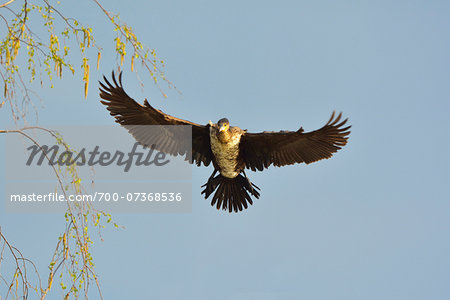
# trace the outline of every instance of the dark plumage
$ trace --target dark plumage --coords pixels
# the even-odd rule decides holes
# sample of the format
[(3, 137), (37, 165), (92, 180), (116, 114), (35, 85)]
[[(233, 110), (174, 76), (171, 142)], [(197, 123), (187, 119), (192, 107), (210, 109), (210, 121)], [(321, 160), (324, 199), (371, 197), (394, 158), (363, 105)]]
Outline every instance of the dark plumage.
[[(251, 196), (259, 198), (259, 188), (250, 181), (244, 172), (245, 168), (260, 171), (272, 165), (279, 167), (299, 163), (304, 163), (308, 164), (323, 159), (330, 158), (333, 154), (346, 145), (351, 126), (344, 127), (348, 119), (341, 120), (342, 114), (335, 116), (334, 112), (328, 122), (320, 129), (305, 133), (302, 127), (296, 131), (290, 131), (250, 133), (237, 127), (230, 126), (228, 119), (224, 118), (213, 124), (201, 125), (168, 115), (154, 108), (145, 100), (143, 105), (139, 104), (126, 94), (122, 85), (122, 72), (117, 83), (113, 71), (112, 78), (112, 84), (104, 77), (105, 84), (100, 82), (100, 96), (112, 116), (116, 117), (116, 122), (127, 128), (137, 141), (144, 145), (151, 145), (152, 140), (163, 141), (159, 150), (174, 155), (184, 155), (190, 163), (207, 166), (212, 162), (214, 166), (214, 171), (202, 192), (207, 199), (215, 190), (211, 204), (230, 212), (243, 210), (253, 203)], [(177, 132), (168, 132), (159, 137), (150, 137), (144, 132), (137, 130), (135, 125), (192, 125), (192, 149), (188, 149), (177, 137)]]

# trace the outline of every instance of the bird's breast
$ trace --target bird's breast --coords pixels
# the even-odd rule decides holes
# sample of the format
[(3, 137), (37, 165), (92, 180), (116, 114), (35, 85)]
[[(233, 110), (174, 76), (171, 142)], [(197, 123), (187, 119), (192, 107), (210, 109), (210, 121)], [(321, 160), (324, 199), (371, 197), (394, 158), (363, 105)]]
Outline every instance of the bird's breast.
[(219, 139), (214, 128), (210, 128), (210, 137), (211, 149), (213, 154), (215, 158), (216, 163), (222, 176), (229, 178), (235, 178), (241, 171), (237, 170), (239, 150), (239, 144), (242, 133), (235, 133), (231, 134), (229, 139), (225, 143), (220, 141), (224, 139)]

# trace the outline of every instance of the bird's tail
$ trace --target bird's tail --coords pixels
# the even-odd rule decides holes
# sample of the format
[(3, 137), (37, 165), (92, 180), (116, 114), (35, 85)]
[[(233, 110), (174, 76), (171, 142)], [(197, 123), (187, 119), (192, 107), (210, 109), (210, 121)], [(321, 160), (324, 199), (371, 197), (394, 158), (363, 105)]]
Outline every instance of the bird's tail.
[(202, 186), (206, 188), (202, 192), (205, 196), (205, 200), (217, 189), (211, 201), (212, 206), (216, 205), (217, 209), (229, 210), (230, 214), (233, 210), (237, 212), (247, 208), (248, 204), (252, 205), (253, 203), (249, 193), (253, 196), (258, 199), (260, 195), (258, 191), (259, 187), (251, 183), (249, 179), (241, 174), (234, 178), (226, 178), (220, 174), (215, 177), (209, 179), (207, 183)]

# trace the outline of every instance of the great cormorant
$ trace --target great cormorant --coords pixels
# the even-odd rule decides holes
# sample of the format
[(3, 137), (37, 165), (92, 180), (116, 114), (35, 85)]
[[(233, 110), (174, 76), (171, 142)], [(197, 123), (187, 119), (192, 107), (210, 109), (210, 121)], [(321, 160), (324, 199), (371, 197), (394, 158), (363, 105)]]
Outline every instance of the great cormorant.
[(251, 195), (259, 199), (259, 188), (250, 181), (244, 172), (245, 168), (260, 171), (272, 165), (279, 167), (299, 163), (309, 163), (328, 158), (347, 143), (350, 126), (344, 127), (348, 119), (341, 121), (342, 112), (337, 116), (333, 113), (329, 121), (320, 129), (305, 133), (302, 127), (296, 131), (290, 131), (250, 133), (237, 127), (230, 126), (228, 119), (224, 118), (213, 124), (210, 120), (209, 124), (201, 125), (174, 117), (154, 108), (145, 100), (143, 105), (139, 104), (126, 94), (122, 85), (122, 72), (117, 82), (113, 71), (112, 77), (113, 85), (104, 77), (105, 84), (100, 82), (100, 97), (105, 101), (101, 101), (115, 118), (118, 123), (127, 128), (137, 141), (144, 145), (148, 137), (131, 125), (192, 125), (192, 149), (186, 150), (183, 144), (176, 140), (173, 134), (169, 134), (164, 138), (169, 141), (161, 144), (170, 145), (170, 149), (158, 149), (173, 155), (186, 155), (186, 160), (199, 166), (207, 166), (212, 162), (215, 170), (205, 185), (202, 192), (206, 199), (217, 189), (210, 204), (220, 209), (237, 212), (247, 208), (248, 204), (253, 204)]

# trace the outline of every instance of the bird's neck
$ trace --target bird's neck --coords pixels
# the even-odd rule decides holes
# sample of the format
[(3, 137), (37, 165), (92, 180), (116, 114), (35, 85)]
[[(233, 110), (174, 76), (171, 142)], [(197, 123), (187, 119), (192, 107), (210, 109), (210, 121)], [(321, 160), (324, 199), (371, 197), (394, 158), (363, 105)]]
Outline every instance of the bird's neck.
[(225, 144), (229, 142), (231, 138), (231, 134), (230, 130), (225, 130), (227, 131), (219, 131), (217, 134), (217, 136), (219, 140), (222, 144)]

